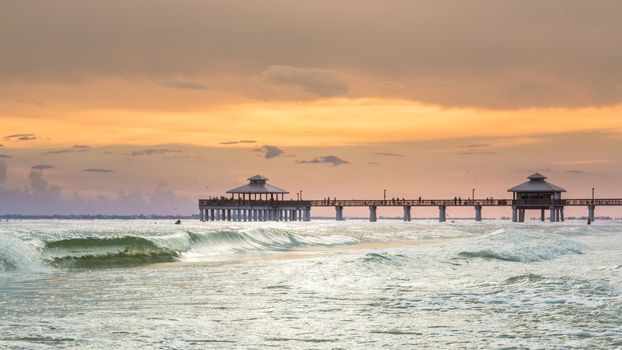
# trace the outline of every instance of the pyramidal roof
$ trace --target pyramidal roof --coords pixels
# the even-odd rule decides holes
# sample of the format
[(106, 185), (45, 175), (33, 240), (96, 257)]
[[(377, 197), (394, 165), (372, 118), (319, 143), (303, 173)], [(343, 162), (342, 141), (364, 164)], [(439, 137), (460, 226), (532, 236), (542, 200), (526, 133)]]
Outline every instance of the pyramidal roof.
[(288, 194), (289, 192), (285, 190), (275, 186), (265, 183), (269, 179), (260, 175), (255, 175), (255, 176), (248, 178), (249, 184), (232, 189), (225, 193), (264, 194)]
[(528, 177), (529, 181), (508, 189), (508, 192), (530, 192), (551, 193), (566, 192), (566, 190), (560, 187), (545, 181), (548, 178), (541, 174), (536, 172)]

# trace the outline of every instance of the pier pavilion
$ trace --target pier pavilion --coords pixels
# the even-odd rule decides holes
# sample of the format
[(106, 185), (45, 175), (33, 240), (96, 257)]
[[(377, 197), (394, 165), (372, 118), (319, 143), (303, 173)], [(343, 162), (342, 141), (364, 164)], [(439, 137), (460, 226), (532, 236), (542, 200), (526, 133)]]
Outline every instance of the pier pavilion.
[(550, 210), (550, 221), (555, 222), (564, 221), (564, 203), (561, 197), (562, 192), (566, 192), (566, 190), (560, 187), (546, 181), (547, 177), (535, 172), (527, 178), (530, 180), (507, 190), (513, 193), (512, 210), (512, 222), (525, 222), (525, 210), (540, 210), (540, 217), (541, 221), (545, 221), (545, 211)]
[(224, 197), (212, 199), (199, 199), (200, 219), (204, 221), (311, 221), (311, 201), (293, 200), (285, 200), (285, 194), (289, 194), (289, 192), (276, 186), (268, 184), (269, 179), (260, 175), (248, 178), (248, 184), (226, 191), (232, 196), (228, 198)]

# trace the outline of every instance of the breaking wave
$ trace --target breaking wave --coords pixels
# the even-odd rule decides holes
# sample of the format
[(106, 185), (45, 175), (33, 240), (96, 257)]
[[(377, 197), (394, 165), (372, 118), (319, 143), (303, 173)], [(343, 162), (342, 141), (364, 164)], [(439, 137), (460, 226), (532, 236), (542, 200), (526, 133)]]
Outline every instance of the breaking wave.
[(141, 236), (129, 235), (113, 237), (98, 236), (70, 238), (29, 243), (5, 234), (0, 239), (0, 271), (23, 270), (33, 270), (39, 267), (84, 268), (131, 266), (174, 261), (186, 258), (192, 259), (253, 253), (285, 251), (294, 247), (315, 245), (320, 246), (327, 246), (351, 244), (359, 241), (347, 236), (332, 235), (328, 236), (311, 236), (294, 234), (284, 230), (268, 229), (250, 229), (241, 231), (225, 230), (198, 233), (194, 232), (183, 232), (171, 235), (155, 236)]
[(468, 259), (478, 258), (488, 260), (496, 260), (512, 262), (534, 262), (550, 260), (569, 254), (583, 254), (583, 249), (582, 245), (575, 241), (563, 237), (556, 234), (520, 231), (505, 231), (499, 232), (497, 231), (492, 234), (482, 236), (475, 240), (471, 245), (473, 249), (463, 250), (457, 254), (457, 258)]

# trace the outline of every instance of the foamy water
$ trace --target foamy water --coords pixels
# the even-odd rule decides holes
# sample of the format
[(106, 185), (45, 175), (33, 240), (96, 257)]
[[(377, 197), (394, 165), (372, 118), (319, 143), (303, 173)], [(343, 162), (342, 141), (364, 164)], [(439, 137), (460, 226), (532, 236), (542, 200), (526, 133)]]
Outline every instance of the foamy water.
[(449, 223), (380, 221), (376, 223), (315, 221), (308, 223), (215, 223), (185, 222), (179, 226), (167, 221), (59, 221), (0, 222), (0, 348), (61, 348), (126, 349), (143, 348), (308, 348), (312, 349), (359, 348), (622, 348), (622, 225), (616, 222), (545, 224), (514, 224), (502, 221)]

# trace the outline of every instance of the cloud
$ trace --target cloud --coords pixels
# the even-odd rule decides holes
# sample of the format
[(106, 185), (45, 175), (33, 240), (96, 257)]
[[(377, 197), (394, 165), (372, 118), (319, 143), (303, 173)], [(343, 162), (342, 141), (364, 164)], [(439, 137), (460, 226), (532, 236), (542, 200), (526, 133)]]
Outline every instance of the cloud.
[(602, 159), (581, 159), (579, 160), (573, 160), (561, 161), (555, 162), (555, 164), (562, 165), (585, 165), (602, 164), (606, 164), (613, 163), (613, 161), (612, 160)]
[(0, 147), (4, 147), (4, 145), (2, 144), (0, 144)]
[(332, 155), (328, 155), (328, 156), (317, 157), (311, 160), (301, 160), (295, 161), (299, 164), (320, 164), (324, 163), (327, 164), (331, 164), (334, 166), (338, 166), (344, 164), (348, 164), (349, 162), (342, 159), (336, 156)]
[(91, 148), (88, 146), (79, 145), (75, 145), (68, 149), (67, 149), (52, 151), (50, 151), (42, 153), (44, 155), (58, 154), (73, 153), (88, 152)]
[(584, 174), (587, 172), (580, 170), (568, 170), (564, 172), (567, 172), (565, 173), (574, 174)]
[(49, 186), (48, 182), (43, 178), (43, 174), (41, 171), (37, 171), (33, 169), (30, 173), (29, 176), (30, 185), (30, 189), (36, 194), (47, 196), (54, 198), (59, 198), (61, 191), (60, 187), (56, 186)]
[(0, 184), (4, 183), (6, 181), (7, 177), (7, 165), (4, 161), (0, 161)]
[(173, 153), (178, 153), (182, 152), (181, 150), (169, 149), (147, 149), (139, 151), (135, 151), (127, 155), (134, 156), (144, 156), (155, 155)]
[(461, 152), (456, 152), (452, 154), (459, 155), (492, 155), (497, 154), (497, 152), (491, 151), (465, 151)]
[(54, 168), (54, 166), (46, 164), (37, 164), (32, 166), (31, 169), (36, 170), (37, 170), (41, 171), (46, 169), (50, 169)]
[(349, 90), (349, 85), (343, 76), (337, 71), (322, 69), (304, 68), (288, 66), (277, 66), (269, 66), (262, 74), (264, 81), (269, 84), (274, 86), (297, 87), (308, 93), (322, 97), (332, 97), (346, 95)]
[(241, 140), (237, 141), (230, 141), (220, 142), (221, 145), (227, 145), (244, 144), (252, 144), (257, 143), (257, 141), (251, 140)]
[(101, 173), (112, 173), (115, 171), (113, 170), (108, 169), (92, 168), (88, 168), (83, 170), (84, 172)]
[(264, 158), (269, 159), (277, 157), (285, 153), (284, 152), (283, 150), (275, 146), (267, 145), (265, 145), (258, 148), (256, 148), (252, 151), (260, 153), (264, 153)]
[(405, 157), (405, 155), (396, 153), (384, 152), (376, 152), (378, 153), (374, 153), (372, 154), (378, 156), (395, 157)]
[(489, 147), (490, 145), (491, 144), (481, 143), (477, 143), (475, 144), (471, 144), (463, 146), (462, 148), (480, 148)]
[(4, 159), (12, 158), (12, 156), (8, 155), (0, 154), (0, 158), (6, 158)]
[[(298, 67), (334, 67), (357, 77), (352, 79), (352, 93), (363, 96), (384, 95), (387, 81), (396, 83), (391, 93), (423, 102), (454, 106), (481, 106), (491, 108), (522, 108), (536, 106), (616, 105), (622, 102), (622, 84), (621, 45), (611, 45), (619, 40), (621, 2), (616, 0), (482, 1), (409, 1), (399, 0), (375, 1), (346, 0), (327, 3), (313, 0), (290, 1), (191, 1), (180, 4), (165, 0), (149, 0), (150, 11), (143, 11), (144, 3), (119, 0), (100, 1), (95, 3), (76, 0), (61, 0), (37, 5), (46, 18), (31, 10), (30, 1), (16, 1), (2, 11), (4, 53), (0, 57), (0, 80), (30, 82), (34, 80), (74, 81), (83, 78), (120, 77), (124, 78), (145, 77), (159, 81), (182, 74), (186, 77), (236, 76), (239, 84), (230, 88), (239, 92), (248, 84), (248, 79), (266, 67), (278, 67), (266, 73), (268, 80), (287, 86), (299, 86), (321, 96), (334, 96), (348, 91), (343, 80)], [(156, 40), (157, 33), (167, 33), (177, 40)], [(379, 88), (370, 88), (360, 81), (378, 82)]]
[(206, 85), (198, 82), (183, 80), (171, 80), (173, 81), (168, 81), (164, 82), (164, 85), (171, 88), (186, 90), (207, 90), (210, 88)]
[(23, 141), (27, 141), (34, 140), (37, 138), (35, 134), (12, 134), (14, 135), (9, 135), (4, 137), (5, 140), (16, 142)]

